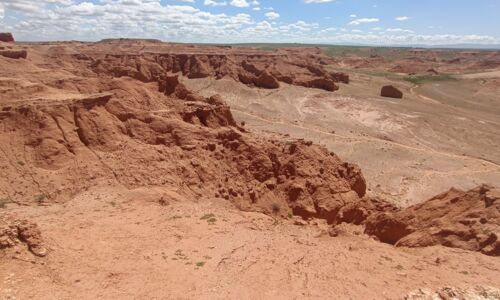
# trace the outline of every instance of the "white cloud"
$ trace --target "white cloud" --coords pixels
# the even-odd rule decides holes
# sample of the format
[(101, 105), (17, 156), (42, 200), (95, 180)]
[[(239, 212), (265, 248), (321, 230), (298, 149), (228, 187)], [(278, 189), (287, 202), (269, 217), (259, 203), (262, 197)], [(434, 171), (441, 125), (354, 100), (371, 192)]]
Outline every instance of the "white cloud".
[(405, 21), (409, 19), (409, 17), (407, 16), (399, 16), (401, 17), (396, 17), (395, 20), (398, 21)]
[(337, 0), (304, 0), (305, 3), (310, 4), (326, 3), (333, 2)]
[(268, 19), (272, 20), (276, 19), (280, 17), (280, 14), (277, 13), (273, 11), (265, 13), (265, 15)]
[(380, 19), (376, 18), (359, 18), (361, 19), (356, 19), (350, 22), (349, 21), (349, 25), (353, 25), (356, 26), (361, 24), (370, 23), (375, 23), (380, 21)]
[(241, 7), (241, 8), (245, 7), (249, 7), (251, 5), (245, 0), (232, 0), (230, 3), (230, 5), (237, 7)]
[(352, 14), (348, 17), (352, 18), (356, 18), (358, 16), (356, 14)]
[[(443, 34), (423, 35), (415, 33), (409, 29), (372, 27), (381, 21), (377, 18), (353, 18), (350, 25), (372, 24), (370, 32), (363, 27), (359, 28), (323, 27), (317, 23), (298, 21), (290, 23), (283, 21), (277, 22), (280, 18), (278, 13), (271, 8), (258, 5), (252, 0), (244, 1), (251, 6), (249, 12), (260, 7), (266, 14), (266, 21), (258, 22), (249, 14), (241, 13), (215, 13), (185, 3), (175, 0), (178, 5), (168, 4), (163, 0), (6, 0), (0, 0), (0, 28), (13, 32), (17, 40), (96, 40), (113, 37), (133, 37), (156, 38), (168, 41), (189, 42), (284, 42), (315, 43), (353, 43), (387, 45), (399, 44), (403, 45), (420, 44), (424, 45), (449, 44), (500, 44), (500, 38), (486, 35), (459, 35)], [(193, 0), (200, 4), (211, 5), (225, 3), (226, 7), (236, 0)], [(441, 27), (434, 30), (443, 30)]]
[(206, 6), (210, 6), (214, 7), (221, 6), (226, 6), (227, 4), (227, 2), (223, 1), (219, 2), (212, 0), (204, 0), (204, 3), (202, 3)]
[(386, 29), (387, 32), (391, 32), (408, 33), (414, 33), (414, 31), (408, 29), (396, 28), (390, 28)]

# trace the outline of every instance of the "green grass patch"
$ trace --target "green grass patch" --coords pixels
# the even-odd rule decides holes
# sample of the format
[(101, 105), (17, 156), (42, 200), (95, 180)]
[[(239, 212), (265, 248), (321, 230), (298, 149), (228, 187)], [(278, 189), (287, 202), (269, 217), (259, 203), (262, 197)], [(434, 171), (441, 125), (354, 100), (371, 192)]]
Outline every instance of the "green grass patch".
[(457, 80), (456, 78), (450, 75), (442, 74), (444, 75), (418, 75), (408, 76), (403, 78), (404, 80), (414, 84), (416, 85), (420, 85), (429, 82), (433, 82), (448, 81)]

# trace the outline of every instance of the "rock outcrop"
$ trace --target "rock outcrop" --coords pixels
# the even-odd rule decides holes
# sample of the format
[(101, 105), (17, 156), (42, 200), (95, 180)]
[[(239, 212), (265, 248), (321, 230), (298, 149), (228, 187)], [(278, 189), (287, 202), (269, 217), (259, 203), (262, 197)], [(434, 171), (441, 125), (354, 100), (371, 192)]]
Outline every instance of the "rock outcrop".
[[(98, 83), (90, 84), (76, 82), (78, 92), (89, 92), (73, 98), (44, 98), (36, 101), (4, 103), (0, 115), (0, 142), (10, 147), (0, 154), (4, 162), (16, 160), (17, 153), (23, 152), (22, 165), (1, 164), (3, 174), (17, 174), (37, 170), (29, 176), (14, 176), (17, 180), (0, 183), (1, 190), (7, 192), (14, 202), (28, 204), (43, 193), (45, 202), (59, 201), (97, 184), (119, 184), (129, 187), (154, 186), (185, 187), (186, 197), (217, 197), (227, 199), (243, 210), (258, 211), (284, 217), (293, 214), (308, 218), (313, 217), (326, 219), (329, 223), (335, 223), (341, 208), (350, 203), (359, 202), (366, 192), (366, 182), (358, 166), (342, 161), (327, 149), (303, 140), (283, 141), (265, 139), (250, 133), (237, 125), (228, 107), (220, 95), (205, 98), (183, 85), (179, 76), (160, 71), (153, 62), (144, 62), (138, 67), (124, 69), (123, 65), (112, 66), (114, 59), (100, 63), (85, 60), (89, 71), (98, 70)], [(277, 83), (269, 72), (258, 75), (267, 88)], [(82, 56), (71, 56), (71, 62), (78, 65), (82, 60)], [(124, 78), (123, 74), (137, 76), (136, 80)], [(59, 81), (53, 88), (64, 87)], [(107, 78), (102, 72), (114, 75)], [(97, 91), (107, 91), (103, 93), (90, 94)], [(85, 71), (84, 66), (77, 71)]]
[(13, 35), (10, 33), (0, 33), (0, 42), (7, 42), (11, 43), (15, 42)]
[(487, 255), (500, 256), (500, 190), (486, 185), (482, 185), (466, 192), (454, 189), (430, 199), (420, 204), (395, 212), (385, 212), (374, 214), (367, 219), (366, 226), (366, 233), (376, 236), (380, 241), (404, 247), (421, 247), (439, 245), (481, 252)]
[(44, 245), (40, 230), (36, 224), (26, 220), (17, 219), (10, 216), (1, 215), (0, 220), (0, 252), (2, 249), (13, 248), (25, 244), (32, 253), (37, 256), (42, 257), (47, 255), (47, 250)]
[(106, 74), (118, 77), (126, 76), (135, 78), (143, 82), (151, 82), (156, 81), (162, 77), (164, 73), (179, 73), (190, 79), (213, 77), (217, 79), (228, 78), (238, 81), (247, 85), (269, 89), (275, 89), (280, 87), (280, 82), (288, 84), (333, 91), (338, 89), (337, 82), (348, 83), (350, 77), (346, 74), (326, 71), (322, 64), (327, 58), (321, 54), (307, 55), (306, 51), (297, 53), (293, 52), (293, 56), (287, 51), (278, 54), (259, 51), (245, 54), (231, 48), (223, 49), (217, 48), (217, 53), (194, 53), (190, 54), (182, 53), (143, 53), (139, 54), (127, 53), (119, 53), (103, 55), (97, 55), (93, 52), (86, 54), (80, 53), (72, 57), (82, 61), (86, 61), (93, 71), (100, 74)]
[(387, 85), (387, 86), (382, 87), (381, 92), (381, 96), (384, 97), (395, 98), (399, 99), (403, 98), (403, 94), (400, 90), (395, 87), (391, 85)]
[(0, 50), (0, 56), (1, 56), (13, 59), (26, 59), (27, 57), (27, 52), (26, 50), (22, 50), (11, 49), (7, 50)]

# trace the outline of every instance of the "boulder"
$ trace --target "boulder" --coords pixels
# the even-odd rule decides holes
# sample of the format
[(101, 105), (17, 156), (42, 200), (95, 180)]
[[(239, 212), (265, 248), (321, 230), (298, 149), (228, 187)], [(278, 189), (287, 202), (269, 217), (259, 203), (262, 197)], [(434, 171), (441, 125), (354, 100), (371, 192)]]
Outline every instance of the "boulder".
[(403, 94), (400, 90), (395, 87), (391, 85), (386, 85), (388, 86), (384, 86), (381, 90), (381, 96), (384, 97), (395, 98), (399, 99), (403, 98)]

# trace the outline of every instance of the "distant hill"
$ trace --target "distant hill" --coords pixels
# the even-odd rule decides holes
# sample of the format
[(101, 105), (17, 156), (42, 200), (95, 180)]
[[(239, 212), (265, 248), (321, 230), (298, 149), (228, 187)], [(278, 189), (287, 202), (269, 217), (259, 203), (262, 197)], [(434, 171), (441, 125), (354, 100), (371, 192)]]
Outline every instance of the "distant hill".
[(355, 43), (329, 44), (313, 44), (291, 43), (239, 43), (235, 44), (229, 44), (236, 47), (255, 47), (264, 48), (301, 47), (348, 47), (377, 48), (414, 48), (437, 49), (473, 49), (496, 50), (500, 50), (500, 44), (483, 45), (479, 44), (462, 44), (440, 45), (423, 45), (419, 44), (409, 45), (399, 45), (359, 44)]

